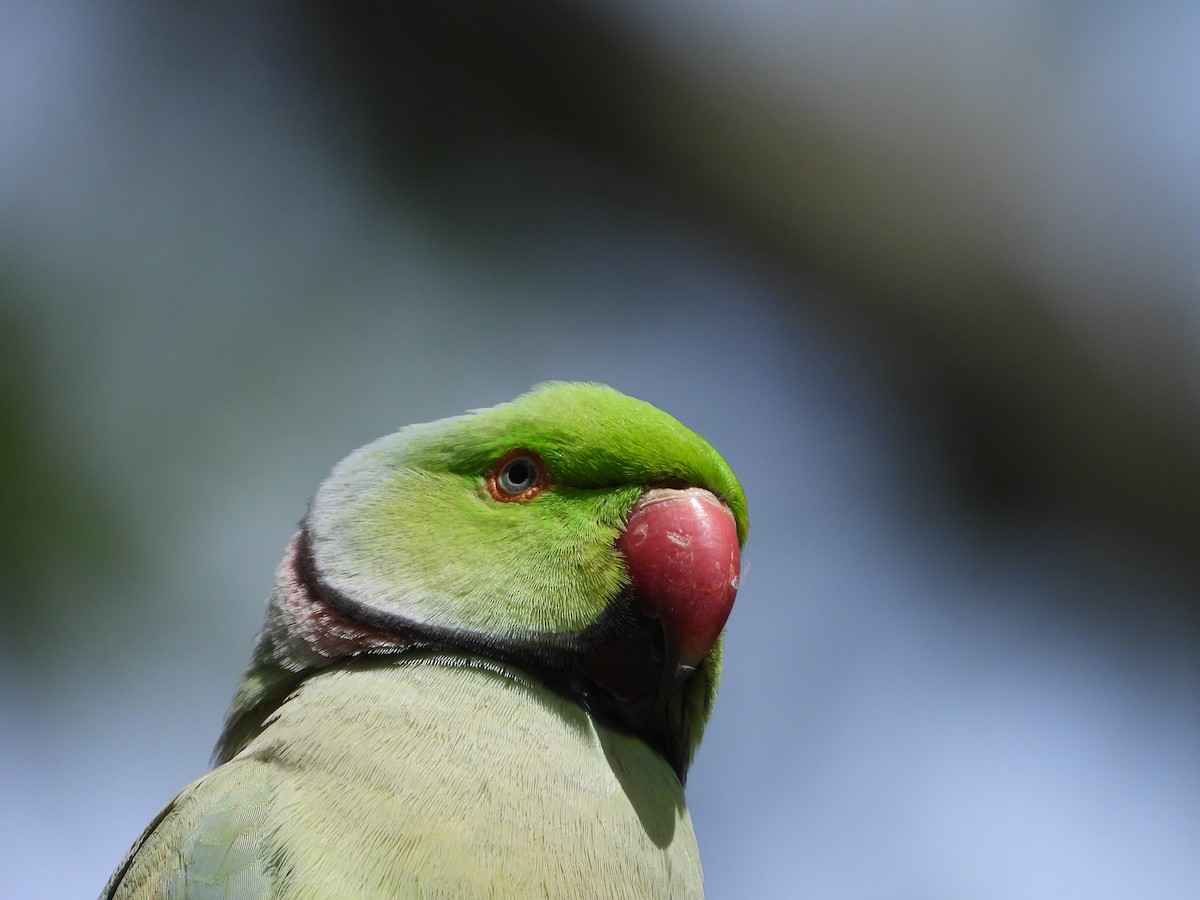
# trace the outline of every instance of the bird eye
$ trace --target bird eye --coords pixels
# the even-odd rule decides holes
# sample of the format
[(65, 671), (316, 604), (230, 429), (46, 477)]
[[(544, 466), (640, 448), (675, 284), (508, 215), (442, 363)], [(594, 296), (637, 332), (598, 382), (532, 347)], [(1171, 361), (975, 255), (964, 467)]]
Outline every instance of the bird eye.
[(527, 449), (512, 450), (500, 458), (493, 466), (486, 478), (487, 488), (492, 497), (498, 501), (507, 502), (528, 500), (540, 493), (547, 485), (547, 475), (544, 464), (536, 453)]

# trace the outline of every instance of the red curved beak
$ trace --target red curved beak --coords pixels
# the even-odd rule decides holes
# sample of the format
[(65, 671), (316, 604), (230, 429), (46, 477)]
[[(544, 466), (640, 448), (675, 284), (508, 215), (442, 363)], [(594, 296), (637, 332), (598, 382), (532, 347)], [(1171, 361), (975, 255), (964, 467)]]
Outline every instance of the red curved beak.
[(739, 585), (740, 553), (735, 520), (727, 506), (709, 490), (694, 488), (654, 488), (647, 491), (636, 504), (616, 545), (625, 559), (638, 609), (646, 616), (661, 622), (667, 655), (664, 678), (672, 687), (687, 677), (711, 650), (729, 617)]

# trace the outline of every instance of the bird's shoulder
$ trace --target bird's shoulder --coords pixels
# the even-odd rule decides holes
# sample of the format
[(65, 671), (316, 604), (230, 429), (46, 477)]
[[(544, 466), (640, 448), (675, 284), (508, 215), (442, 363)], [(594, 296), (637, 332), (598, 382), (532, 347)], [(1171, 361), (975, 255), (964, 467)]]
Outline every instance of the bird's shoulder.
[(134, 844), (101, 895), (101, 900), (149, 900), (153, 898), (244, 898), (254, 900), (274, 897), (278, 876), (276, 855), (271, 852), (272, 820), (278, 779), (271, 767), (249, 758), (221, 766), (189, 785), (170, 801)]

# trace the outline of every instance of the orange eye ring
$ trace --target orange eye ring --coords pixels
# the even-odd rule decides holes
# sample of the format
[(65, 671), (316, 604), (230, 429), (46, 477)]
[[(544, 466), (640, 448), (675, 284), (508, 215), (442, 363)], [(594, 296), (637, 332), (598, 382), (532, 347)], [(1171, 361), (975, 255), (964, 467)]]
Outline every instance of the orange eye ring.
[(548, 474), (545, 466), (538, 454), (530, 449), (520, 448), (506, 453), (495, 462), (486, 476), (485, 481), (489, 494), (498, 502), (520, 502), (529, 500), (541, 493), (549, 484)]

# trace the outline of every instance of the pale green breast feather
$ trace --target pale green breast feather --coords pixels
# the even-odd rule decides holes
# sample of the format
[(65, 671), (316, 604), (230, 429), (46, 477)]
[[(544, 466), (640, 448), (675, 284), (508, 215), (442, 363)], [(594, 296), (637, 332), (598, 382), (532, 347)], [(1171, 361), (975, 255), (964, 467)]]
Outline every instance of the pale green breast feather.
[(689, 898), (702, 896), (702, 871), (682, 785), (711, 712), (721, 671), (721, 635), (736, 595), (747, 522), (745, 497), (731, 470), (709, 443), (654, 407), (599, 385), (556, 383), (491, 409), (404, 429), (350, 454), (322, 483), (278, 567), (264, 626), (227, 718), (216, 752), (217, 768), (181, 792), (140, 837), (105, 889), (105, 899), (206, 898), (574, 897)]

